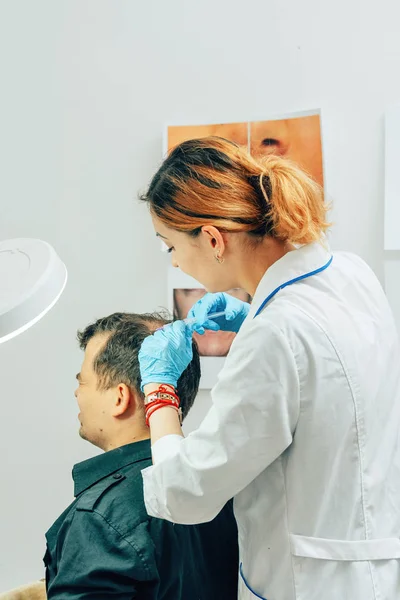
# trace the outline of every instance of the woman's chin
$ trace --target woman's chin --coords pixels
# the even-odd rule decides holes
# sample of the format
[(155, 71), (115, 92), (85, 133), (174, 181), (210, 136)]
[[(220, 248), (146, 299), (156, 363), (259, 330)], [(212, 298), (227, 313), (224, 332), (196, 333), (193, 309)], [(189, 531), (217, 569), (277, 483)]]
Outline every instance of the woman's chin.
[(220, 331), (215, 332), (208, 329), (203, 335), (195, 334), (193, 336), (198, 346), (200, 356), (208, 356), (223, 357), (227, 355), (234, 338), (235, 338), (236, 334), (232, 332)]

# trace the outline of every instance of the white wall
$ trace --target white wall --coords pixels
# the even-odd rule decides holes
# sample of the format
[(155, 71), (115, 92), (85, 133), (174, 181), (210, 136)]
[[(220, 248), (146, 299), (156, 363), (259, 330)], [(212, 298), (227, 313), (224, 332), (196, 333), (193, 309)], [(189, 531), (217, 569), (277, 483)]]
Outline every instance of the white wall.
[[(69, 268), (70, 282), (60, 302), (45, 320), (24, 335), (0, 346), (0, 460), (1, 478), (0, 523), (0, 591), (42, 575), (43, 533), (72, 497), (71, 465), (96, 451), (77, 438), (77, 414), (73, 392), (80, 356), (74, 339), (76, 328), (115, 310), (145, 311), (166, 304), (166, 256), (160, 253), (145, 208), (136, 202), (137, 191), (144, 188), (161, 158), (161, 135), (164, 122), (233, 121), (267, 117), (276, 113), (319, 107), (323, 110), (327, 189), (334, 201), (332, 246), (357, 252), (367, 260), (382, 280), (384, 271), (383, 228), (383, 113), (386, 105), (400, 101), (400, 64), (399, 5), (397, 0), (322, 2), (318, 0), (249, 0), (247, 5), (240, 0), (147, 0), (143, 2), (120, 0), (0, 0), (0, 168), (0, 240), (20, 236), (42, 237), (54, 245)], [(189, 426), (194, 426), (207, 405), (208, 396), (202, 393)]]

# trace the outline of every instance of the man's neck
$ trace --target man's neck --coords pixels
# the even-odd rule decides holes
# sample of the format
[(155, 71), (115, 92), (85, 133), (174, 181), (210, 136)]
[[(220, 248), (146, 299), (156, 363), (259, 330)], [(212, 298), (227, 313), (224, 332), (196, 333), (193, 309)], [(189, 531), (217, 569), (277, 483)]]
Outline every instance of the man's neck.
[(105, 445), (102, 449), (106, 452), (110, 451), (123, 446), (133, 443), (139, 442), (150, 438), (150, 432), (147, 430), (140, 433), (140, 431), (136, 434), (129, 432), (129, 434), (121, 435), (121, 434), (113, 437), (108, 440)]

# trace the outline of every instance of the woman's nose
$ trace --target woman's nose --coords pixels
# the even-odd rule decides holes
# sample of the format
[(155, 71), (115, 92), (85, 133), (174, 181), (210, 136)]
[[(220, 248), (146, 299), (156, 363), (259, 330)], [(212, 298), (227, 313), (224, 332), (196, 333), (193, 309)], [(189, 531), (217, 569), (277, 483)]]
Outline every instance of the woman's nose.
[(172, 266), (176, 268), (179, 268), (179, 265), (177, 261), (174, 257), (172, 257), (171, 262), (172, 262)]

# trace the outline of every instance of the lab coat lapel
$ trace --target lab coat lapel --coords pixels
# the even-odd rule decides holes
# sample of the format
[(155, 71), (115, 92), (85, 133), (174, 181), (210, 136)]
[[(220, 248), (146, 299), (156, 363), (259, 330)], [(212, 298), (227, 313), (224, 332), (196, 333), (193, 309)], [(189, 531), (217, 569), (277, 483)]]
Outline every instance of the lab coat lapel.
[(258, 286), (252, 302), (252, 307), (248, 317), (249, 320), (253, 318), (263, 301), (276, 289), (288, 281), (318, 269), (324, 266), (330, 258), (331, 253), (327, 243), (324, 247), (321, 243), (314, 243), (305, 245), (293, 251), (289, 252), (271, 266), (265, 273)]

